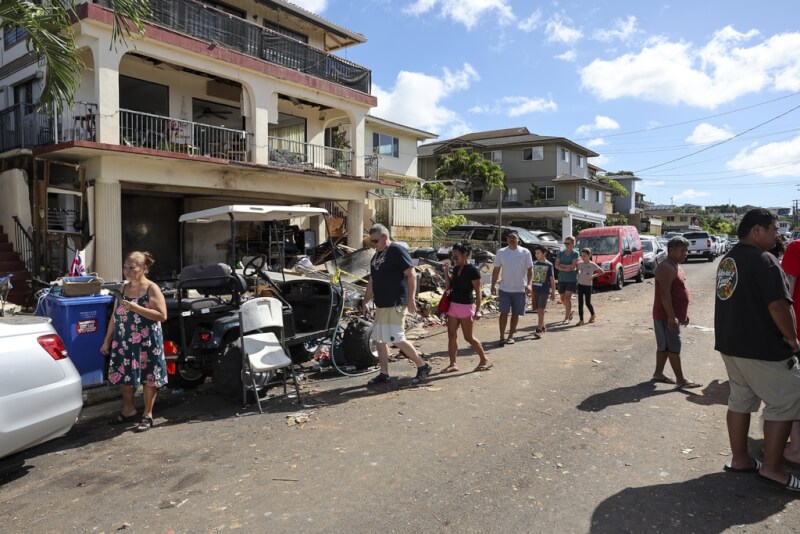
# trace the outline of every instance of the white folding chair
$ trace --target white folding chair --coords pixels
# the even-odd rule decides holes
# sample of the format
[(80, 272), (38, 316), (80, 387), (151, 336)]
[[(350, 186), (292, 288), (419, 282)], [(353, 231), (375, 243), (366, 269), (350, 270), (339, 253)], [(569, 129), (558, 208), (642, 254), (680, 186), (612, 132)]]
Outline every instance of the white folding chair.
[[(286, 353), (283, 336), (283, 313), (281, 300), (270, 297), (259, 297), (244, 302), (239, 308), (240, 332), (240, 342), (242, 357), (243, 404), (247, 404), (247, 390), (252, 388), (260, 413), (263, 413), (259, 388), (270, 384), (273, 380), (276, 371), (283, 369), (282, 376), (283, 380), (284, 396), (287, 392), (287, 374), (285, 368), (289, 368), (295, 388), (298, 404), (300, 400), (299, 385), (293, 367), (291, 358)], [(259, 375), (258, 384), (255, 375)]]

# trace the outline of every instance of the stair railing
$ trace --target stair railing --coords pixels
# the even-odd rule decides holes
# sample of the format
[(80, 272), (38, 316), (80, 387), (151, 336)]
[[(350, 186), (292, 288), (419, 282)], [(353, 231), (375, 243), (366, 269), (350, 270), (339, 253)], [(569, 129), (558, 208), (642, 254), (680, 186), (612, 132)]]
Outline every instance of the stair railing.
[(28, 272), (33, 276), (37, 274), (34, 250), (34, 241), (32, 237), (26, 230), (17, 216), (13, 216), (15, 227), (15, 250), (20, 255), (21, 259), (25, 265)]

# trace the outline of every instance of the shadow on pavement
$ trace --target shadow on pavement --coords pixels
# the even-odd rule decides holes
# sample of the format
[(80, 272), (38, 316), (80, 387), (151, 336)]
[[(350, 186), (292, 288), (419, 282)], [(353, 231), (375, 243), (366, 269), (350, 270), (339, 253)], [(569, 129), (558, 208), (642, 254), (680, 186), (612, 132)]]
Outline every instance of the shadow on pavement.
[(720, 405), (727, 406), (730, 389), (728, 381), (721, 382), (716, 378), (701, 390), (703, 394), (692, 393), (685, 391), (688, 401), (701, 405), (707, 406), (714, 405)]
[(670, 385), (658, 384), (649, 380), (635, 385), (616, 388), (608, 391), (592, 395), (583, 400), (577, 407), (580, 411), (596, 412), (612, 406), (639, 402), (645, 398), (681, 391)]
[(677, 483), (633, 488), (628, 488), (610, 497), (598, 505), (592, 516), (590, 532), (594, 534), (615, 534), (625, 532), (687, 533), (691, 532), (718, 533), (741, 526), (755, 524), (783, 511), (797, 497), (756, 481), (755, 475), (737, 475), (720, 472)]

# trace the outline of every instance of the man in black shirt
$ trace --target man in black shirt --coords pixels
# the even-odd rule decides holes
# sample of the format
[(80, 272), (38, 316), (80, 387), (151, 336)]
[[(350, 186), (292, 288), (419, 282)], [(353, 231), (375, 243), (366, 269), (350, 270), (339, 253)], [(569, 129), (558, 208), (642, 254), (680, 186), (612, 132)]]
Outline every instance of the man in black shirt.
[(363, 303), (363, 310), (366, 315), (368, 302), (374, 298), (375, 316), (372, 337), (376, 342), (381, 373), (369, 381), (367, 385), (375, 385), (390, 382), (388, 371), (389, 344), (394, 344), (411, 360), (417, 365), (417, 376), (410, 382), (415, 386), (428, 377), (431, 367), (420, 358), (414, 346), (405, 339), (404, 325), (405, 313), (415, 314), (416, 274), (411, 258), (406, 249), (391, 242), (388, 229), (379, 223), (369, 229), (370, 240), (376, 252), (371, 261), (370, 276)]
[[(729, 377), (730, 393), (728, 405), (727, 424), (733, 459), (725, 467), (725, 471), (739, 473), (758, 473), (760, 479), (790, 491), (800, 492), (800, 478), (783, 470), (783, 453), (793, 421), (800, 419), (800, 369), (793, 355), (800, 351), (786, 278), (776, 258), (768, 252), (774, 245), (778, 232), (777, 217), (766, 209), (752, 209), (744, 216), (738, 228), (739, 243), (719, 262), (716, 279), (715, 314), (715, 349), (721, 352)], [(764, 463), (750, 457), (747, 444), (751, 413), (758, 411), (762, 400), (765, 404), (764, 415)]]

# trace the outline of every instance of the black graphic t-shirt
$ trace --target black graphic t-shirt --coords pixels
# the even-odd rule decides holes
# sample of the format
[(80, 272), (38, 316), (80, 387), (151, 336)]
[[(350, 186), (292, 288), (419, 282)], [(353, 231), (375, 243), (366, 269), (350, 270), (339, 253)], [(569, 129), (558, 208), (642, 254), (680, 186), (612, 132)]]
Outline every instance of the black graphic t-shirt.
[(783, 299), (792, 302), (785, 276), (776, 258), (771, 254), (751, 245), (739, 243), (721, 260), (717, 270), (715, 296), (715, 350), (730, 356), (769, 361), (778, 361), (790, 358), (792, 351), (771, 317), (768, 307), (769, 303)]
[(482, 278), (479, 271), (473, 264), (466, 264), (461, 268), (457, 266), (453, 267), (453, 271), (450, 280), (450, 286), (451, 290), (450, 301), (462, 304), (473, 304), (475, 301), (475, 295), (473, 281)]
[(373, 295), (375, 306), (379, 308), (384, 308), (407, 305), (407, 281), (404, 273), (409, 267), (413, 267), (413, 262), (407, 250), (398, 244), (391, 243), (387, 248), (375, 254), (371, 261), (370, 273), (372, 281)]

